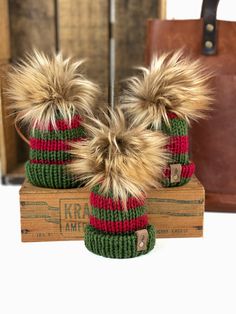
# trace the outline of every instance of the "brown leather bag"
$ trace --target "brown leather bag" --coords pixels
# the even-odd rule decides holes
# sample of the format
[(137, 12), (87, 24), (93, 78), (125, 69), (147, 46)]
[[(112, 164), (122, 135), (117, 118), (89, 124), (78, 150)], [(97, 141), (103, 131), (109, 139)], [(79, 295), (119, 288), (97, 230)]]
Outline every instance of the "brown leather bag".
[(196, 174), (206, 188), (206, 209), (212, 211), (223, 211), (236, 212), (236, 40), (236, 22), (216, 20), (216, 13), (219, 0), (203, 0), (201, 19), (197, 20), (166, 20), (150, 19), (147, 23), (147, 30), (146, 61), (148, 65), (153, 54), (184, 48), (185, 53), (190, 54), (194, 57), (200, 57), (207, 67), (214, 69), (216, 76), (213, 83), (215, 88), (215, 101), (212, 112), (208, 120), (202, 121), (193, 124), (191, 129), (192, 157), (196, 164)]

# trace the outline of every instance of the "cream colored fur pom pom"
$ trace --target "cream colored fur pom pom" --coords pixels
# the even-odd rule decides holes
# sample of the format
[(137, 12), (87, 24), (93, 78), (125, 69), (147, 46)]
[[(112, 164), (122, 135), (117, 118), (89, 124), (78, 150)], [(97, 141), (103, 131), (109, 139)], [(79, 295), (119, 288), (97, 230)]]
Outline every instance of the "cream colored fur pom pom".
[(61, 52), (53, 57), (49, 57), (42, 53), (36, 51), (31, 55), (27, 55), (26, 59), (20, 62), (17, 66), (13, 67), (9, 74), (9, 86), (7, 93), (12, 102), (10, 108), (14, 110), (17, 114), (17, 119), (32, 127), (39, 123), (45, 127), (52, 123), (53, 127), (56, 128), (56, 117), (59, 115), (70, 124), (73, 115), (78, 114), (91, 114), (99, 91), (98, 87), (93, 83), (85, 78), (80, 72), (80, 67), (83, 61), (74, 62), (69, 58), (63, 59)]
[(122, 107), (136, 125), (145, 121), (155, 129), (160, 129), (162, 120), (169, 126), (167, 112), (175, 113), (180, 118), (185, 119), (189, 124), (191, 120), (196, 120), (205, 117), (206, 112), (210, 109), (210, 105), (212, 101), (212, 91), (209, 86), (209, 81), (212, 76), (203, 66), (199, 60), (192, 60), (188, 57), (184, 57), (182, 52), (180, 51), (173, 54), (164, 54), (159, 57), (154, 57), (149, 68), (140, 67), (141, 75), (130, 78), (127, 83), (127, 90), (121, 100)]
[(134, 127), (131, 125), (128, 126), (122, 111), (118, 110), (109, 112), (109, 116), (104, 113), (106, 124), (95, 118), (91, 118), (89, 124), (84, 125), (88, 133), (89, 139), (82, 142), (72, 143), (72, 152), (74, 159), (70, 169), (79, 179), (85, 181), (90, 188), (95, 186), (101, 184), (100, 190), (104, 195), (112, 191), (114, 199), (121, 199), (125, 203), (129, 194), (137, 198), (142, 198), (149, 187), (158, 187), (158, 180), (162, 174), (163, 168), (166, 164), (167, 158), (165, 147), (167, 140), (165, 136), (158, 132), (153, 132), (150, 130), (146, 129), (146, 125), (141, 125)]

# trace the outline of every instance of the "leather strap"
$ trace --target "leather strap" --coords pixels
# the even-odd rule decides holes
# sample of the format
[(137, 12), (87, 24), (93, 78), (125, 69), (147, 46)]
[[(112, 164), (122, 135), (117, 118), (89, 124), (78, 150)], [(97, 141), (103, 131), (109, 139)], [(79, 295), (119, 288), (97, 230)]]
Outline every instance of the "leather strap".
[(14, 121), (15, 128), (18, 134), (23, 140), (23, 141), (29, 145), (30, 147), (30, 142), (21, 131), (19, 126), (18, 125), (18, 120), (16, 117)]
[(201, 14), (201, 18), (203, 18), (204, 23), (202, 47), (202, 53), (205, 55), (213, 55), (217, 53), (217, 30), (216, 19), (217, 9), (219, 2), (219, 0), (203, 0)]

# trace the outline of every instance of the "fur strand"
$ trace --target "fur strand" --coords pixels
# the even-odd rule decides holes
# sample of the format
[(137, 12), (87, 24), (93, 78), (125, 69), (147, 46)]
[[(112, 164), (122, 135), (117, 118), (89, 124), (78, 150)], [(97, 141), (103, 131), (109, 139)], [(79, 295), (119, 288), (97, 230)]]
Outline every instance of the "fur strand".
[(64, 59), (60, 53), (51, 58), (35, 50), (32, 55), (27, 55), (26, 59), (22, 61), (10, 71), (8, 78), (8, 86), (7, 93), (12, 102), (10, 109), (14, 110), (17, 114), (16, 119), (34, 128), (36, 124), (40, 124), (46, 128), (51, 123), (56, 130), (56, 117), (59, 115), (70, 124), (73, 115), (78, 114), (91, 114), (94, 104), (94, 100), (98, 93), (98, 88), (95, 84), (84, 78), (82, 74), (78, 71), (83, 61), (73, 62), (70, 58)]
[(141, 125), (136, 127), (128, 126), (124, 116), (121, 110), (110, 111), (110, 117), (106, 115), (106, 124), (92, 117), (90, 125), (84, 125), (88, 131), (89, 139), (81, 142), (71, 144), (74, 160), (69, 169), (81, 180), (85, 180), (90, 188), (100, 183), (100, 189), (101, 193), (105, 194), (112, 192), (114, 199), (120, 199), (125, 203), (129, 195), (131, 195), (137, 198), (141, 198), (148, 188), (158, 186), (158, 182), (162, 174), (163, 167), (166, 165), (167, 157), (165, 150), (166, 138), (163, 134), (146, 129)]
[(179, 51), (173, 54), (162, 54), (159, 58), (154, 57), (149, 68), (140, 67), (141, 76), (133, 77), (128, 80), (128, 86), (125, 94), (121, 101), (122, 107), (131, 118), (136, 125), (143, 121), (147, 121), (149, 125), (156, 129), (160, 129), (162, 120), (169, 126), (167, 111), (175, 113), (179, 118), (185, 119), (189, 124), (191, 120), (197, 120), (204, 117), (206, 113), (210, 108), (210, 104), (212, 100), (212, 92), (208, 83), (213, 74), (207, 72), (199, 60), (192, 60), (188, 57), (184, 57), (182, 52)]

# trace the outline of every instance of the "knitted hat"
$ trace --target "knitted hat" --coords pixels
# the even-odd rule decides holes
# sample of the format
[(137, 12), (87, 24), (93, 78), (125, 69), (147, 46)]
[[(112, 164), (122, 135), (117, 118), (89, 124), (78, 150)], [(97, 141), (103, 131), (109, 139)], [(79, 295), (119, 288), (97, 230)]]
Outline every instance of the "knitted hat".
[(73, 177), (68, 171), (66, 165), (71, 162), (71, 155), (68, 151), (68, 141), (79, 141), (85, 137), (85, 133), (81, 124), (81, 120), (85, 114), (92, 114), (94, 99), (98, 91), (97, 87), (91, 82), (85, 79), (78, 71), (82, 62), (73, 62), (69, 59), (63, 59), (61, 53), (51, 58), (43, 54), (36, 51), (32, 56), (28, 55), (25, 61), (22, 61), (18, 66), (14, 67), (9, 75), (9, 87), (7, 92), (12, 101), (10, 108), (17, 112), (16, 121), (27, 125), (30, 131), (30, 136), (29, 143), (30, 147), (29, 160), (26, 164), (26, 175), (29, 181), (34, 185), (52, 188), (71, 188), (79, 185), (75, 181)]
[(72, 188), (78, 186), (78, 183), (75, 179), (67, 170), (66, 165), (71, 162), (72, 158), (70, 153), (68, 151), (69, 148), (68, 141), (79, 141), (84, 138), (85, 134), (84, 129), (81, 125), (81, 120), (80, 115), (75, 115), (71, 120), (70, 126), (64, 119), (56, 119), (56, 131), (51, 122), (46, 129), (40, 129), (39, 124), (31, 131), (30, 142), (30, 150), (29, 154), (30, 160), (26, 162), (26, 176), (33, 185), (54, 188)]
[(91, 125), (85, 126), (89, 131), (89, 140), (78, 143), (72, 143), (73, 149), (74, 160), (70, 167), (71, 171), (81, 180), (86, 181), (91, 190), (90, 199), (92, 210), (90, 217), (90, 223), (85, 230), (85, 245), (92, 252), (105, 257), (118, 258), (130, 258), (145, 254), (151, 250), (155, 244), (155, 231), (154, 227), (148, 224), (147, 214), (145, 207), (145, 193), (148, 188), (157, 186), (157, 178), (162, 174), (162, 168), (165, 164), (166, 157), (164, 147), (166, 144), (166, 137), (160, 133), (153, 132), (140, 125), (134, 128), (131, 126), (127, 126), (122, 112), (119, 110), (115, 112), (110, 112), (110, 117), (106, 116), (107, 125), (95, 118), (91, 119)]
[(179, 186), (188, 182), (192, 176), (195, 170), (195, 166), (189, 157), (189, 139), (188, 132), (190, 121), (205, 117), (205, 113), (209, 108), (212, 93), (208, 85), (208, 81), (212, 75), (206, 72), (198, 59), (194, 61), (183, 56), (181, 52), (177, 52), (173, 54), (164, 54), (158, 58), (154, 57), (149, 68), (140, 68), (142, 75), (139, 77), (133, 77), (128, 80), (128, 87), (122, 99), (122, 108), (135, 126), (144, 121), (154, 130), (160, 130), (165, 134), (169, 136), (169, 142), (167, 146), (170, 157), (169, 165), (164, 169), (162, 181), (163, 186), (170, 187)]

